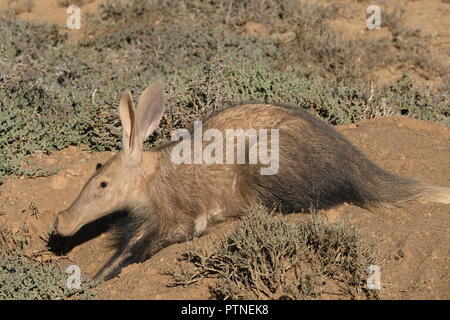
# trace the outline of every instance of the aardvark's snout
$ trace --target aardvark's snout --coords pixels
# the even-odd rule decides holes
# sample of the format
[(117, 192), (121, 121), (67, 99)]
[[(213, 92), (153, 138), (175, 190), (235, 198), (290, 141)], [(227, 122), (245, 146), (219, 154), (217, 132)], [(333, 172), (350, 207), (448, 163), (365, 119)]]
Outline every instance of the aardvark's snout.
[(71, 236), (76, 233), (79, 229), (80, 227), (75, 218), (66, 210), (64, 210), (57, 215), (55, 223), (55, 229), (58, 234), (66, 237)]

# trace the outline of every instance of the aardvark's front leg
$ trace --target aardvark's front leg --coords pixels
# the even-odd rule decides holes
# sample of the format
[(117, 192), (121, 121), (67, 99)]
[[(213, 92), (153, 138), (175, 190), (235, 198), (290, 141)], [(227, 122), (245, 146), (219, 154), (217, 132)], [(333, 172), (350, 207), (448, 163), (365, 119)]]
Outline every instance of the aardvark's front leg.
[(129, 239), (125, 244), (118, 248), (117, 252), (113, 255), (101, 270), (97, 274), (95, 277), (96, 280), (110, 280), (119, 274), (122, 268), (123, 268), (130, 264), (146, 261), (148, 259), (160, 250), (174, 243), (185, 241), (193, 237), (194, 233), (194, 229), (186, 235), (186, 232), (174, 234), (148, 234), (144, 236), (145, 233), (138, 233)]

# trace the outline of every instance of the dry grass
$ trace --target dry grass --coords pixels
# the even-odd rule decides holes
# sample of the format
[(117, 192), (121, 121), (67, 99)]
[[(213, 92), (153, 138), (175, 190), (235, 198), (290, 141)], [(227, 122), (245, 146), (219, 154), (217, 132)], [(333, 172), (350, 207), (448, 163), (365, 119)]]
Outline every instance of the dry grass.
[(202, 248), (194, 241), (191, 248), (183, 254), (180, 270), (169, 273), (173, 281), (168, 286), (189, 285), (205, 278), (215, 278), (214, 284), (209, 288), (213, 297), (220, 299), (315, 299), (327, 296), (359, 299), (366, 298), (378, 298), (377, 293), (366, 289), (367, 267), (376, 262), (375, 246), (364, 242), (358, 230), (344, 221), (329, 223), (324, 215), (315, 213), (311, 219), (294, 222), (288, 222), (267, 212), (264, 208), (258, 206), (251, 209), (248, 215), (232, 233), (224, 237), (211, 249)]
[[(87, 299), (92, 298), (96, 293), (96, 283), (88, 279), (83, 274), (82, 278), (81, 289), (69, 289), (66, 284), (67, 280), (67, 276), (59, 267), (53, 258), (48, 258), (45, 251), (33, 252), (29, 250), (30, 237), (25, 225), (16, 232), (13, 232), (0, 225), (0, 300), (44, 300)], [(36, 211), (30, 206), (30, 214)]]

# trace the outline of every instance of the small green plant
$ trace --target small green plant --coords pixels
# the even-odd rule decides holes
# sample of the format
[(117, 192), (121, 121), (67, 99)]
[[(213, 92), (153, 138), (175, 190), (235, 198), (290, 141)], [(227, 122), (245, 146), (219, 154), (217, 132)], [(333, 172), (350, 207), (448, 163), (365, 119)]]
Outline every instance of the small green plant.
[(67, 285), (67, 276), (54, 262), (50, 261), (41, 260), (39, 254), (33, 254), (27, 251), (29, 243), (29, 237), (25, 229), (13, 233), (0, 226), (0, 300), (50, 300), (73, 299), (87, 299), (95, 297), (97, 284), (93, 281), (88, 279), (83, 275), (81, 279), (81, 289), (70, 289)]
[(182, 255), (182, 266), (179, 271), (171, 272), (172, 281), (168, 286), (188, 285), (204, 278), (212, 278), (217, 279), (210, 288), (213, 296), (219, 299), (315, 299), (327, 294), (355, 298), (378, 298), (377, 294), (366, 289), (367, 267), (375, 262), (375, 244), (365, 244), (358, 230), (344, 221), (328, 223), (325, 216), (315, 213), (311, 219), (295, 222), (289, 222), (273, 216), (260, 206), (251, 209), (250, 213), (230, 235), (224, 236), (213, 249), (206, 249), (199, 246), (194, 241), (190, 249)]

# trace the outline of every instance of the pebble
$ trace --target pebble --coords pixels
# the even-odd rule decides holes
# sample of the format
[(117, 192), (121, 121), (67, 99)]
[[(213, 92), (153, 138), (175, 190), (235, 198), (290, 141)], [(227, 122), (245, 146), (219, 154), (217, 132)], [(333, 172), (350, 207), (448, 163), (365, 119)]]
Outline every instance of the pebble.
[(296, 34), (293, 32), (287, 32), (283, 33), (275, 33), (271, 35), (271, 39), (277, 42), (288, 42), (292, 41), (296, 38)]
[(50, 182), (50, 187), (54, 189), (60, 190), (66, 188), (66, 187), (68, 183), (68, 179), (61, 175), (56, 175), (58, 176), (53, 177)]

